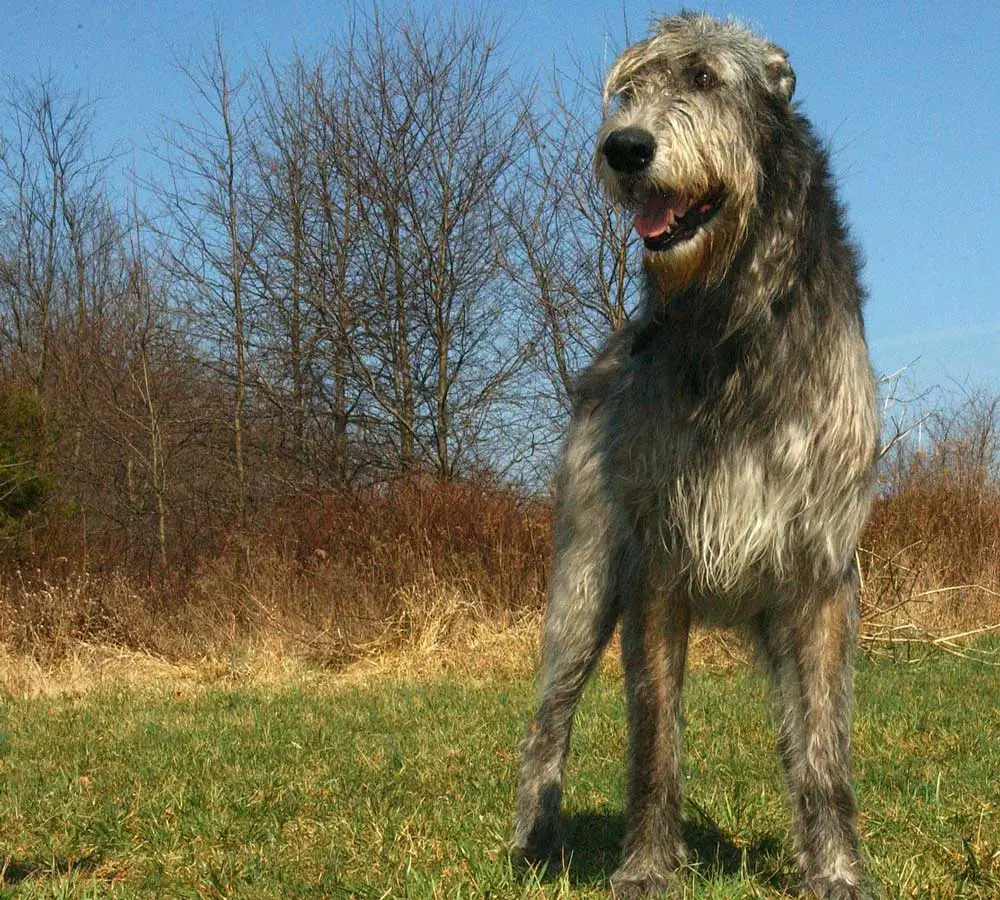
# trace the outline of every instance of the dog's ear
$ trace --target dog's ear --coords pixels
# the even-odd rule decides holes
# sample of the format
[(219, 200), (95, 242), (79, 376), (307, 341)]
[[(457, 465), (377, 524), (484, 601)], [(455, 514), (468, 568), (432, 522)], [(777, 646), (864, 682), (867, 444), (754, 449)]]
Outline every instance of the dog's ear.
[(787, 53), (781, 48), (775, 45), (770, 45), (771, 52), (766, 62), (766, 75), (768, 87), (772, 94), (787, 103), (791, 100), (796, 85), (796, 76), (789, 62)]

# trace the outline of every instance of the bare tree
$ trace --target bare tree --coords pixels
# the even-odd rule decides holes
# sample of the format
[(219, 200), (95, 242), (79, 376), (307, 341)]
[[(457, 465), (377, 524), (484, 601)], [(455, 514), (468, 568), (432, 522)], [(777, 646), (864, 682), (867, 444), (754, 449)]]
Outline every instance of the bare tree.
[(338, 71), (329, 72), (326, 59), (310, 62), (298, 55), (287, 69), (280, 70), (269, 60), (266, 82), (260, 84), (261, 139), (255, 147), (264, 201), (269, 212), (256, 271), (269, 314), (263, 323), (268, 331), (265, 368), (266, 397), (289, 427), (293, 456), (315, 478), (347, 482), (352, 470), (348, 432), (359, 395), (348, 346), (353, 337), (359, 284), (357, 269), (357, 178), (348, 170), (353, 122), (340, 111), (352, 101), (343, 91)]
[(99, 310), (115, 277), (113, 254), (120, 228), (102, 190), (107, 161), (93, 156), (90, 141), (93, 108), (76, 94), (65, 94), (49, 79), (30, 85), (10, 83), (2, 111), (0, 152), (0, 294), (8, 363), (13, 350), (20, 366), (24, 366), (37, 397), (41, 395), (52, 365), (52, 339), (56, 328), (73, 323), (79, 353), (84, 349), (88, 317)]
[(230, 383), (232, 392), (230, 407), (236, 518), (241, 527), (246, 526), (248, 486), (246, 454), (246, 427), (253, 314), (248, 287), (252, 258), (263, 226), (255, 217), (261, 209), (254, 199), (251, 129), (254, 123), (247, 76), (233, 76), (220, 34), (217, 30), (211, 53), (196, 67), (184, 68), (198, 108), (195, 123), (176, 123), (176, 133), (168, 140), (170, 183), (156, 190), (168, 216), (163, 226), (171, 241), (171, 268), (187, 289), (192, 324), (216, 351), (220, 374)]
[(550, 398), (560, 420), (568, 409), (568, 393), (576, 372), (591, 358), (608, 333), (623, 326), (637, 300), (638, 281), (629, 261), (633, 238), (629, 219), (610, 207), (592, 175), (593, 137), (602, 111), (585, 100), (572, 102), (556, 86), (554, 103), (548, 111), (535, 110), (531, 123), (532, 149), (525, 176), (507, 196), (504, 208), (517, 238), (516, 250), (509, 255), (508, 275), (520, 289), (534, 324), (533, 341), (538, 374), (550, 385)]
[(424, 465), (443, 476), (453, 476), (473, 458), (472, 448), (502, 404), (502, 391), (522, 361), (513, 327), (516, 310), (503, 308), (502, 260), (509, 239), (499, 200), (524, 150), (523, 111), (509, 74), (496, 57), (496, 31), (481, 21), (419, 19), (410, 13), (390, 22), (377, 13), (338, 60), (351, 104), (340, 111), (350, 123), (350, 146), (343, 147), (341, 172), (358, 179), (357, 216), (360, 262), (365, 286), (360, 319), (365, 325), (350, 344), (351, 353), (377, 409), (392, 422), (399, 469), (406, 471)]
[[(131, 247), (132, 266), (129, 287), (133, 297), (134, 307), (136, 352), (134, 362), (129, 371), (132, 390), (141, 400), (144, 417), (135, 416), (136, 423), (146, 439), (144, 448), (133, 444), (129, 448), (133, 455), (142, 461), (155, 502), (156, 516), (156, 537), (159, 561), (162, 571), (168, 570), (167, 525), (167, 469), (164, 434), (163, 412), (154, 381), (155, 343), (159, 330), (167, 331), (163, 319), (166, 313), (165, 295), (157, 291), (153, 282), (148, 264), (138, 215), (136, 215)], [(132, 495), (132, 480), (130, 476), (129, 488)]]

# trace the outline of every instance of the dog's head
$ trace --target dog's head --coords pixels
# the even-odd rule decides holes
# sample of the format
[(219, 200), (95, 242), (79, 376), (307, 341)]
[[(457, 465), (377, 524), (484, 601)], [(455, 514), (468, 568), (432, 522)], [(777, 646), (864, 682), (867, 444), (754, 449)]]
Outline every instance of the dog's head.
[(611, 68), (604, 85), (605, 116), (598, 138), (593, 166), (611, 201), (635, 213), (635, 227), (647, 250), (647, 261), (679, 289), (696, 282), (711, 284), (725, 274), (744, 235), (759, 193), (763, 158), (789, 113), (795, 78), (784, 50), (731, 21), (723, 22), (702, 15), (684, 14), (658, 21), (651, 37), (626, 49)]

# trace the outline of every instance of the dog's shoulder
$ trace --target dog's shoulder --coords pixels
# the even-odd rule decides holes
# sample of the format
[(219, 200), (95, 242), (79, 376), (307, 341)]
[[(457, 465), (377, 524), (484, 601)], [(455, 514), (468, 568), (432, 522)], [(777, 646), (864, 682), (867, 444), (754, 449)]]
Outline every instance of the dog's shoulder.
[(643, 324), (636, 320), (629, 320), (610, 335), (589, 365), (576, 376), (570, 390), (570, 395), (574, 416), (591, 412), (611, 396), (623, 388), (628, 378), (628, 364)]

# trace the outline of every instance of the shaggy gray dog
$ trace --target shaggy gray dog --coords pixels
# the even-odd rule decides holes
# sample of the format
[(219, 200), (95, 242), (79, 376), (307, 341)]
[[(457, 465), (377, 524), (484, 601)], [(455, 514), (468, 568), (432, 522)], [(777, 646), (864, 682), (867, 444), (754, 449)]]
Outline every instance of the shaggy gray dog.
[(854, 554), (872, 497), (878, 434), (875, 385), (864, 338), (858, 257), (848, 238), (823, 149), (791, 99), (796, 80), (785, 51), (736, 24), (684, 13), (658, 22), (650, 38), (627, 49), (615, 63), (604, 86), (607, 115), (598, 139), (594, 168), (612, 201), (635, 213), (635, 228), (643, 241), (644, 293), (638, 314), (611, 339), (578, 381), (557, 486), (555, 554), (543, 640), (540, 707), (523, 744), (514, 839), (514, 855), (530, 862), (559, 858), (562, 782), (574, 711), (586, 681), (620, 619), (627, 692), (630, 746), (625, 856), (611, 883), (618, 898), (679, 889), (675, 869), (688, 858), (682, 832), (681, 695), (691, 621), (745, 628), (754, 636), (772, 677), (779, 725), (778, 747), (791, 800), (795, 848), (805, 890), (825, 900), (865, 897), (849, 759), (853, 653), (858, 615), (858, 577)]

